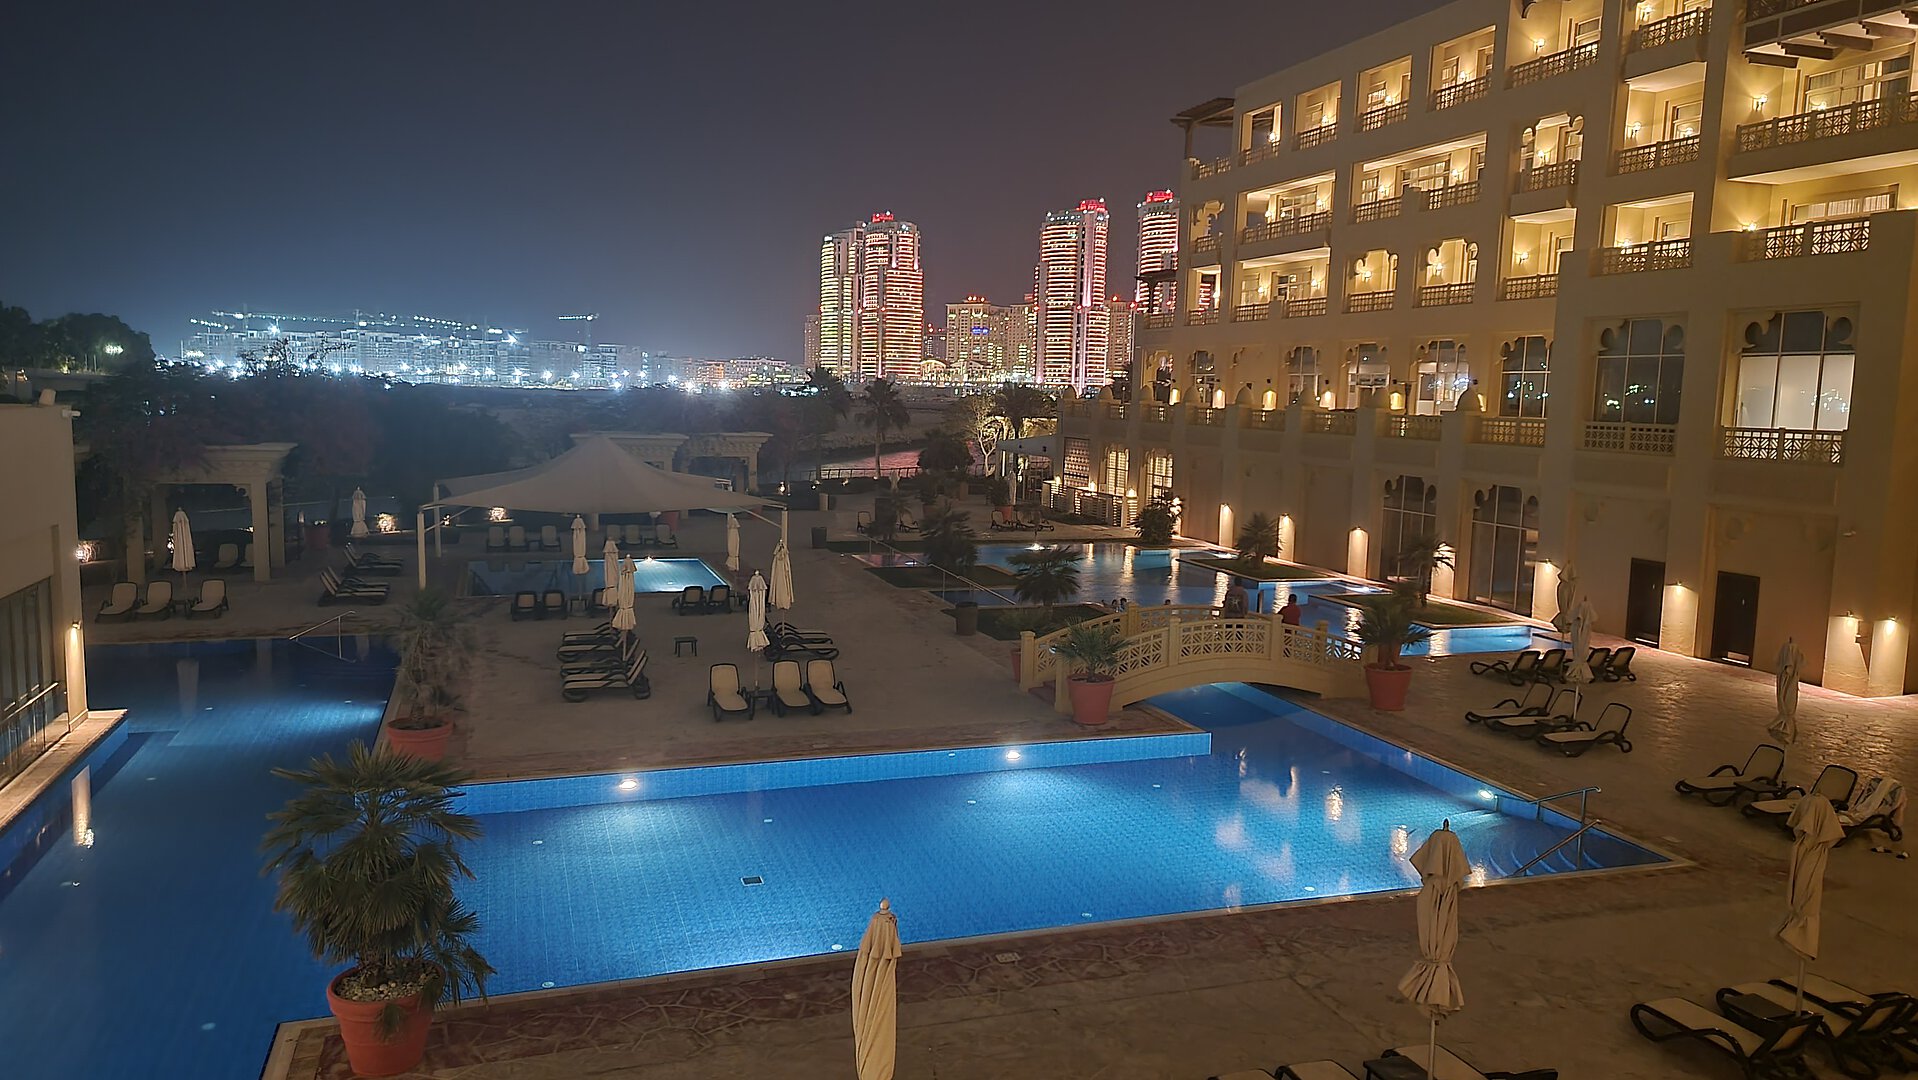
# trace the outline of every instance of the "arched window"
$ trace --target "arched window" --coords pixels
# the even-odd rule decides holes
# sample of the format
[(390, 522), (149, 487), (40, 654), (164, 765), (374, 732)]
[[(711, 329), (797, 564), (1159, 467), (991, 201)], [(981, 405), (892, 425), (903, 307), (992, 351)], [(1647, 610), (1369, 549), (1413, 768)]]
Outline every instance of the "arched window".
[(1684, 361), (1684, 327), (1653, 318), (1630, 320), (1602, 331), (1598, 356), (1593, 421), (1604, 422), (1675, 426), (1678, 420)]
[(1734, 426), (1745, 428), (1840, 431), (1848, 429), (1855, 347), (1851, 342), (1852, 320), (1842, 317), (1829, 319), (1822, 310), (1776, 313), (1765, 323), (1749, 323), (1740, 359)]
[(1385, 346), (1369, 342), (1358, 345), (1348, 353), (1346, 396), (1340, 407), (1357, 408), (1364, 390), (1384, 391), (1390, 384), (1390, 371)]
[(1308, 399), (1316, 401), (1320, 392), (1320, 377), (1318, 351), (1310, 346), (1298, 346), (1289, 351), (1286, 362), (1288, 403)]
[(1538, 521), (1537, 497), (1526, 497), (1518, 487), (1496, 485), (1477, 492), (1474, 497), (1471, 560), (1471, 592), (1473, 600), (1524, 614), (1531, 613)]
[(1381, 568), (1397, 572), (1397, 558), (1411, 540), (1438, 535), (1437, 490), (1418, 476), (1402, 475), (1387, 482), (1384, 487), (1379, 555)]
[(1432, 415), (1454, 407), (1459, 398), (1471, 387), (1471, 375), (1465, 347), (1449, 338), (1429, 342), (1420, 349), (1414, 411), (1419, 415)]
[(1551, 344), (1541, 336), (1529, 336), (1506, 342), (1502, 350), (1498, 415), (1506, 417), (1544, 418), (1547, 414), (1547, 383), (1550, 366)]

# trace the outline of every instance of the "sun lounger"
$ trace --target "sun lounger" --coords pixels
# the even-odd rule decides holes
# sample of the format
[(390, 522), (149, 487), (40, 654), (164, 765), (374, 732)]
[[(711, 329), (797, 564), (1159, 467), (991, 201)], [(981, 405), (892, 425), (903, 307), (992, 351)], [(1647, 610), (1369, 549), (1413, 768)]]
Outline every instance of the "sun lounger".
[(582, 662), (593, 658), (628, 654), (640, 638), (638, 634), (620, 634), (616, 632), (614, 636), (574, 642), (563, 642), (556, 652), (556, 657), (563, 662)]
[[(1505, 1071), (1483, 1072), (1443, 1046), (1437, 1047), (1435, 1055), (1431, 1054), (1431, 1048), (1427, 1043), (1385, 1050), (1380, 1056), (1385, 1059), (1405, 1058), (1425, 1068), (1434, 1080), (1557, 1080), (1558, 1074), (1555, 1069), (1543, 1068), (1515, 1072)], [(1377, 1075), (1369, 1062), (1366, 1076), (1371, 1077)], [(1428, 1056), (1434, 1059), (1428, 1062)]]
[(212, 572), (224, 573), (239, 570), (241, 561), (238, 543), (221, 543), (216, 550), (216, 559), (210, 568)]
[(147, 585), (144, 602), (131, 613), (136, 618), (170, 618), (173, 613), (172, 603), (173, 599), (172, 582), (165, 580), (156, 580)]
[(730, 586), (723, 584), (712, 586), (705, 599), (704, 610), (709, 613), (728, 613), (733, 607), (733, 594)]
[(1617, 745), (1622, 752), (1629, 753), (1633, 744), (1625, 737), (1632, 715), (1632, 710), (1621, 703), (1611, 702), (1606, 704), (1595, 725), (1579, 721), (1576, 726), (1566, 729), (1539, 732), (1535, 737), (1541, 746), (1558, 750), (1568, 756), (1579, 756), (1593, 747), (1608, 744)]
[(1669, 998), (1635, 1004), (1628, 1013), (1632, 1024), (1644, 1037), (1657, 1043), (1677, 1039), (1696, 1040), (1734, 1059), (1748, 1076), (1768, 1076), (1780, 1073), (1802, 1073), (1802, 1053), (1818, 1018), (1809, 1014), (1774, 1024), (1763, 1035), (1685, 998)]
[(389, 588), (385, 583), (374, 584), (352, 579), (343, 580), (330, 569), (322, 569), (320, 574), (323, 591), (317, 602), (323, 606), (336, 603), (355, 603), (382, 604), (388, 596)]
[(1483, 723), (1488, 720), (1540, 715), (1548, 713), (1555, 695), (1551, 688), (1538, 684), (1529, 685), (1521, 698), (1506, 698), (1481, 711), (1468, 711), (1463, 715), (1468, 723)]
[(789, 622), (780, 621), (769, 624), (767, 628), (768, 635), (785, 637), (798, 641), (830, 644), (832, 640), (831, 636), (823, 631), (800, 628)]
[(1359, 1080), (1359, 1078), (1344, 1065), (1329, 1059), (1277, 1066), (1271, 1074), (1278, 1080)]
[(1543, 711), (1506, 717), (1490, 717), (1483, 721), (1483, 729), (1522, 738), (1534, 738), (1547, 733), (1572, 731), (1580, 727), (1574, 713), (1578, 700), (1571, 688), (1559, 688), (1553, 693), (1550, 706)]
[(387, 576), (395, 576), (403, 572), (404, 566), (398, 561), (374, 554), (358, 552), (350, 541), (344, 549), (349, 569), (355, 574), (377, 574)]
[(1824, 795), (1839, 810), (1845, 809), (1856, 789), (1858, 777), (1854, 770), (1840, 765), (1826, 765), (1818, 776), (1809, 792), (1795, 785), (1782, 789), (1776, 798), (1758, 800), (1744, 806), (1741, 811), (1747, 816), (1773, 819), (1783, 827), (1788, 827), (1789, 819), (1799, 800), (1809, 793)]
[(590, 610), (598, 612), (612, 612), (616, 607), (616, 589), (612, 587), (601, 587), (593, 590), (588, 606)]
[(139, 605), (139, 587), (132, 582), (122, 581), (114, 584), (107, 599), (96, 614), (96, 621), (128, 620)]
[(1675, 790), (1681, 794), (1696, 794), (1712, 805), (1728, 805), (1744, 794), (1770, 794), (1776, 792), (1779, 784), (1778, 777), (1786, 759), (1783, 749), (1767, 742), (1754, 748), (1743, 766), (1723, 764), (1703, 776), (1683, 778), (1675, 783)]
[(640, 531), (638, 524), (627, 524), (623, 526), (609, 526), (609, 535), (613, 537), (622, 549), (633, 549), (641, 546)]
[(1529, 663), (1535, 664), (1542, 654), (1537, 650), (1527, 650), (1520, 651), (1513, 658), (1487, 661), (1475, 661), (1470, 664), (1471, 674), (1493, 676), (1503, 678), (1518, 664)]
[(1516, 656), (1511, 665), (1502, 672), (1487, 672), (1503, 679), (1514, 686), (1537, 682), (1537, 675), (1545, 653), (1534, 650), (1529, 650)]
[(589, 691), (609, 689), (626, 689), (636, 698), (643, 699), (650, 696), (650, 684), (645, 672), (648, 656), (642, 648), (634, 654), (624, 669), (611, 671), (583, 673), (563, 676), (561, 692), (564, 700), (575, 703), (584, 701)]
[(1592, 673), (1594, 680), (1600, 679), (1599, 673), (1607, 668), (1613, 649), (1602, 647), (1594, 647), (1589, 650), (1586, 661), (1587, 670)]
[(253, 568), (253, 544), (250, 542), (242, 544), (241, 550), (240, 569), (249, 569)]
[(741, 716), (750, 719), (754, 713), (754, 702), (741, 691), (738, 668), (733, 663), (713, 664), (709, 669), (709, 690), (707, 701), (716, 723), (728, 717)]
[(611, 642), (616, 640), (621, 636), (621, 632), (612, 626), (610, 622), (602, 622), (590, 630), (565, 633), (562, 638), (562, 645), (571, 644)]
[(1722, 1011), (1736, 1014), (1736, 996), (1755, 997), (1771, 1003), (1787, 1015), (1800, 1006), (1819, 1020), (1812, 1035), (1825, 1045), (1839, 1069), (1851, 1076), (1872, 1077), (1878, 1075), (1875, 1060), (1882, 1060), (1900, 1021), (1906, 1016), (1912, 1003), (1901, 995), (1871, 1001), (1859, 1011), (1848, 1013), (1827, 1007), (1807, 996), (1802, 1000), (1792, 985), (1782, 979), (1763, 983), (1753, 982), (1718, 989), (1715, 997)]
[(604, 649), (584, 649), (562, 655), (560, 673), (564, 676), (623, 669), (642, 648), (638, 636), (623, 636), (607, 643)]
[(1845, 835), (1840, 844), (1857, 834), (1872, 830), (1882, 831), (1892, 842), (1903, 841), (1902, 819), (1908, 797), (1904, 788), (1898, 781), (1879, 776), (1869, 779), (1863, 789), (1838, 816)]
[(519, 591), (514, 594), (509, 613), (513, 621), (540, 617), (540, 612), (537, 594), (532, 591)]
[(672, 527), (662, 522), (657, 527), (655, 534), (655, 542), (657, 546), (664, 548), (675, 548), (679, 546), (676, 536)]
[(843, 708), (849, 715), (853, 710), (843, 684), (836, 675), (832, 660), (823, 658), (813, 658), (807, 661), (805, 688), (815, 705), (815, 713), (824, 709)]
[[(1893, 1066), (1909, 1070), (1918, 1066), (1918, 1002), (1911, 994), (1895, 991), (1867, 993), (1831, 979), (1808, 973), (1803, 980), (1804, 997), (1824, 1009), (1858, 1020), (1887, 1005), (1903, 1009), (1887, 1022), (1884, 1038), (1887, 1059)], [(1793, 979), (1774, 979), (1773, 984), (1794, 992), (1799, 987)]]
[(560, 540), (556, 526), (549, 524), (540, 526), (539, 539), (540, 546), (543, 550), (552, 551), (560, 550)]
[(529, 541), (524, 526), (515, 525), (508, 528), (507, 533), (507, 546), (509, 551), (522, 552), (529, 549)]
[(784, 715), (788, 710), (798, 709), (817, 714), (819, 709), (804, 689), (800, 664), (794, 660), (782, 660), (773, 663), (773, 706), (776, 715)]
[(901, 530), (918, 531), (919, 525), (906, 508), (901, 507), (896, 511), (895, 527)]
[(202, 582), (198, 599), (188, 608), (186, 613), (189, 618), (205, 615), (217, 617), (222, 616), (229, 608), (226, 582), (221, 579), (207, 579)]
[(856, 515), (856, 531), (863, 534), (872, 532), (873, 516), (871, 512), (866, 510), (859, 510)]
[[(1567, 651), (1562, 648), (1555, 648), (1545, 652), (1537, 666), (1530, 674), (1531, 679), (1542, 682), (1563, 682), (1567, 665)], [(1511, 680), (1515, 685), (1522, 680), (1515, 677)]]
[(703, 613), (707, 610), (707, 596), (704, 588), (696, 585), (687, 585), (682, 591), (681, 595), (671, 602), (671, 607), (682, 616)]
[(485, 551), (504, 551), (507, 547), (505, 530), (502, 526), (494, 525), (488, 527), (486, 536)]
[(568, 613), (568, 600), (563, 591), (557, 590), (546, 590), (541, 594), (539, 602), (540, 616), (544, 618), (550, 616), (564, 618)]
[(1614, 651), (1608, 659), (1603, 671), (1594, 672), (1604, 681), (1636, 681), (1636, 675), (1629, 670), (1637, 649), (1633, 646), (1623, 646)]

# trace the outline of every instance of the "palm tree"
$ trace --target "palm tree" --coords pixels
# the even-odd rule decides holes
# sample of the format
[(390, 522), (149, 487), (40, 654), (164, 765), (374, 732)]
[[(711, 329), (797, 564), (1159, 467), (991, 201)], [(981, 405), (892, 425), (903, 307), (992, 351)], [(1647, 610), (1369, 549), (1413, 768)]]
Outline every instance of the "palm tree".
[(1411, 577), (1416, 584), (1417, 607), (1427, 607), (1433, 575), (1438, 567), (1454, 567), (1454, 557), (1451, 549), (1434, 535), (1426, 534), (1406, 538), (1396, 557), (1399, 574)]
[(857, 399), (860, 410), (858, 417), (860, 423), (873, 429), (875, 440), (875, 480), (881, 477), (881, 456), (885, 436), (890, 431), (904, 429), (910, 422), (910, 414), (894, 383), (886, 378), (876, 378), (869, 382)]
[(1015, 439), (1024, 437), (1027, 421), (1050, 417), (1056, 414), (1057, 403), (1055, 398), (1038, 387), (1009, 381), (1000, 385), (991, 395), (989, 407), (992, 415), (1004, 418)]
[(807, 383), (790, 391), (789, 396), (799, 405), (801, 433), (797, 439), (797, 449), (803, 452), (809, 449), (816, 451), (820, 440), (838, 427), (839, 422), (850, 414), (854, 397), (841, 379), (828, 369), (816, 368), (809, 372)]
[(1014, 593), (1022, 601), (1039, 603), (1049, 611), (1055, 603), (1069, 599), (1079, 592), (1079, 564), (1082, 558), (1079, 552), (1070, 547), (1061, 545), (1019, 552), (1009, 558), (1014, 568)]
[(934, 511), (928, 512), (921, 520), (921, 537), (929, 564), (961, 576), (978, 561), (977, 535), (970, 523), (970, 514), (946, 504)]
[(1241, 527), (1236, 542), (1240, 562), (1247, 567), (1255, 566), (1268, 557), (1275, 557), (1279, 554), (1280, 543), (1276, 521), (1263, 513), (1254, 513)]

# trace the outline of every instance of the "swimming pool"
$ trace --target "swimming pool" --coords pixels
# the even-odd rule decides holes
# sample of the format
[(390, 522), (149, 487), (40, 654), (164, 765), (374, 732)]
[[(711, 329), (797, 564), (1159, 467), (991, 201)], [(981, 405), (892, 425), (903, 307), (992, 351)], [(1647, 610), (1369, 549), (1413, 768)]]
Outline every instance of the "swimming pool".
[[(500, 972), (489, 988), (500, 993), (851, 950), (877, 898), (890, 896), (909, 943), (1406, 888), (1417, 880), (1401, 857), (1449, 818), (1481, 878), (1501, 878), (1572, 830), (1561, 815), (1502, 811), (1498, 789), (1248, 687), (1215, 685), (1153, 699), (1205, 730), (1200, 734), (810, 760), (473, 786), (465, 800), (487, 831), (469, 854), (479, 878), (462, 891), (484, 920), (480, 947)], [(276, 1022), (323, 1014), (326, 968), (311, 959), (271, 906), (272, 882), (259, 876), (258, 837), (291, 788), (266, 774), (372, 734), (391, 676), (390, 656), (349, 665), (278, 642), (238, 642), (93, 649), (96, 702), (131, 708), (125, 745), (93, 763), (90, 847), (55, 817), (0, 894), (0, 1037), (10, 1048), (9, 1077), (257, 1076)], [(1576, 867), (1568, 848), (1533, 872), (1655, 863), (1658, 855), (1594, 830)]]
[[(1115, 542), (1065, 544), (1081, 551), (1079, 599), (1109, 605), (1122, 597), (1130, 604), (1221, 604), (1232, 586), (1233, 576), (1208, 566), (1182, 562), (1176, 549), (1170, 564), (1139, 562), (1134, 545)], [(1305, 626), (1325, 622), (1334, 632), (1348, 635), (1357, 627), (1357, 609), (1325, 598), (1332, 595), (1381, 591), (1376, 587), (1340, 578), (1306, 578), (1261, 583), (1258, 611), (1277, 611), (1291, 596), (1299, 599)], [(1404, 654), (1440, 656), (1492, 652), (1514, 652), (1533, 647), (1534, 629), (1524, 622), (1494, 625), (1435, 629), (1430, 640), (1407, 647)], [(1014, 555), (1046, 544), (980, 544), (979, 563), (1011, 570)], [(970, 600), (989, 607), (1009, 603), (1010, 588), (994, 590), (938, 590), (937, 595), (951, 602)], [(858, 557), (872, 565), (918, 564), (918, 557), (878, 554)], [(1218, 552), (1193, 548), (1187, 554), (1216, 556)]]
[[(572, 559), (550, 560), (474, 560), (469, 563), (469, 594), (474, 595), (510, 595), (517, 592), (556, 589), (571, 595), (586, 592), (605, 585), (604, 559), (589, 559), (589, 574), (577, 576), (572, 573)], [(635, 593), (678, 593), (688, 586), (696, 585), (707, 588), (727, 582), (699, 558), (662, 558), (647, 556), (635, 561)]]

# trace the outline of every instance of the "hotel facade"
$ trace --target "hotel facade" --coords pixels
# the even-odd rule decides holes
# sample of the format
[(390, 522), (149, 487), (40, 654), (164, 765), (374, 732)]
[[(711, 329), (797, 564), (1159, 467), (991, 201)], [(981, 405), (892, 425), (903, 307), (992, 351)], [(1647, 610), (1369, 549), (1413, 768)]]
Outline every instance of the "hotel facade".
[[(1787, 638), (1805, 652), (1804, 678), (1853, 695), (1887, 696), (1918, 687), (1918, 659), (1908, 647), (1918, 563), (1918, 388), (1913, 294), (1918, 208), (1918, 101), (1909, 82), (1915, 25), (1888, 0), (1460, 0), (1181, 113), (1189, 138), (1175, 275), (1156, 275), (1142, 298), (1133, 401), (1067, 402), (1058, 501), (1122, 517), (1157, 490), (1180, 499), (1183, 534), (1231, 544), (1236, 522), (1259, 511), (1279, 519), (1284, 558), (1375, 578), (1389, 577), (1406, 539), (1433, 534), (1453, 547), (1456, 566), (1437, 580), (1437, 592), (1546, 619), (1556, 615), (1561, 574), (1598, 612), (1598, 630), (1683, 654), (1770, 669)], [(1227, 154), (1191, 155), (1192, 137), (1229, 131)]]

